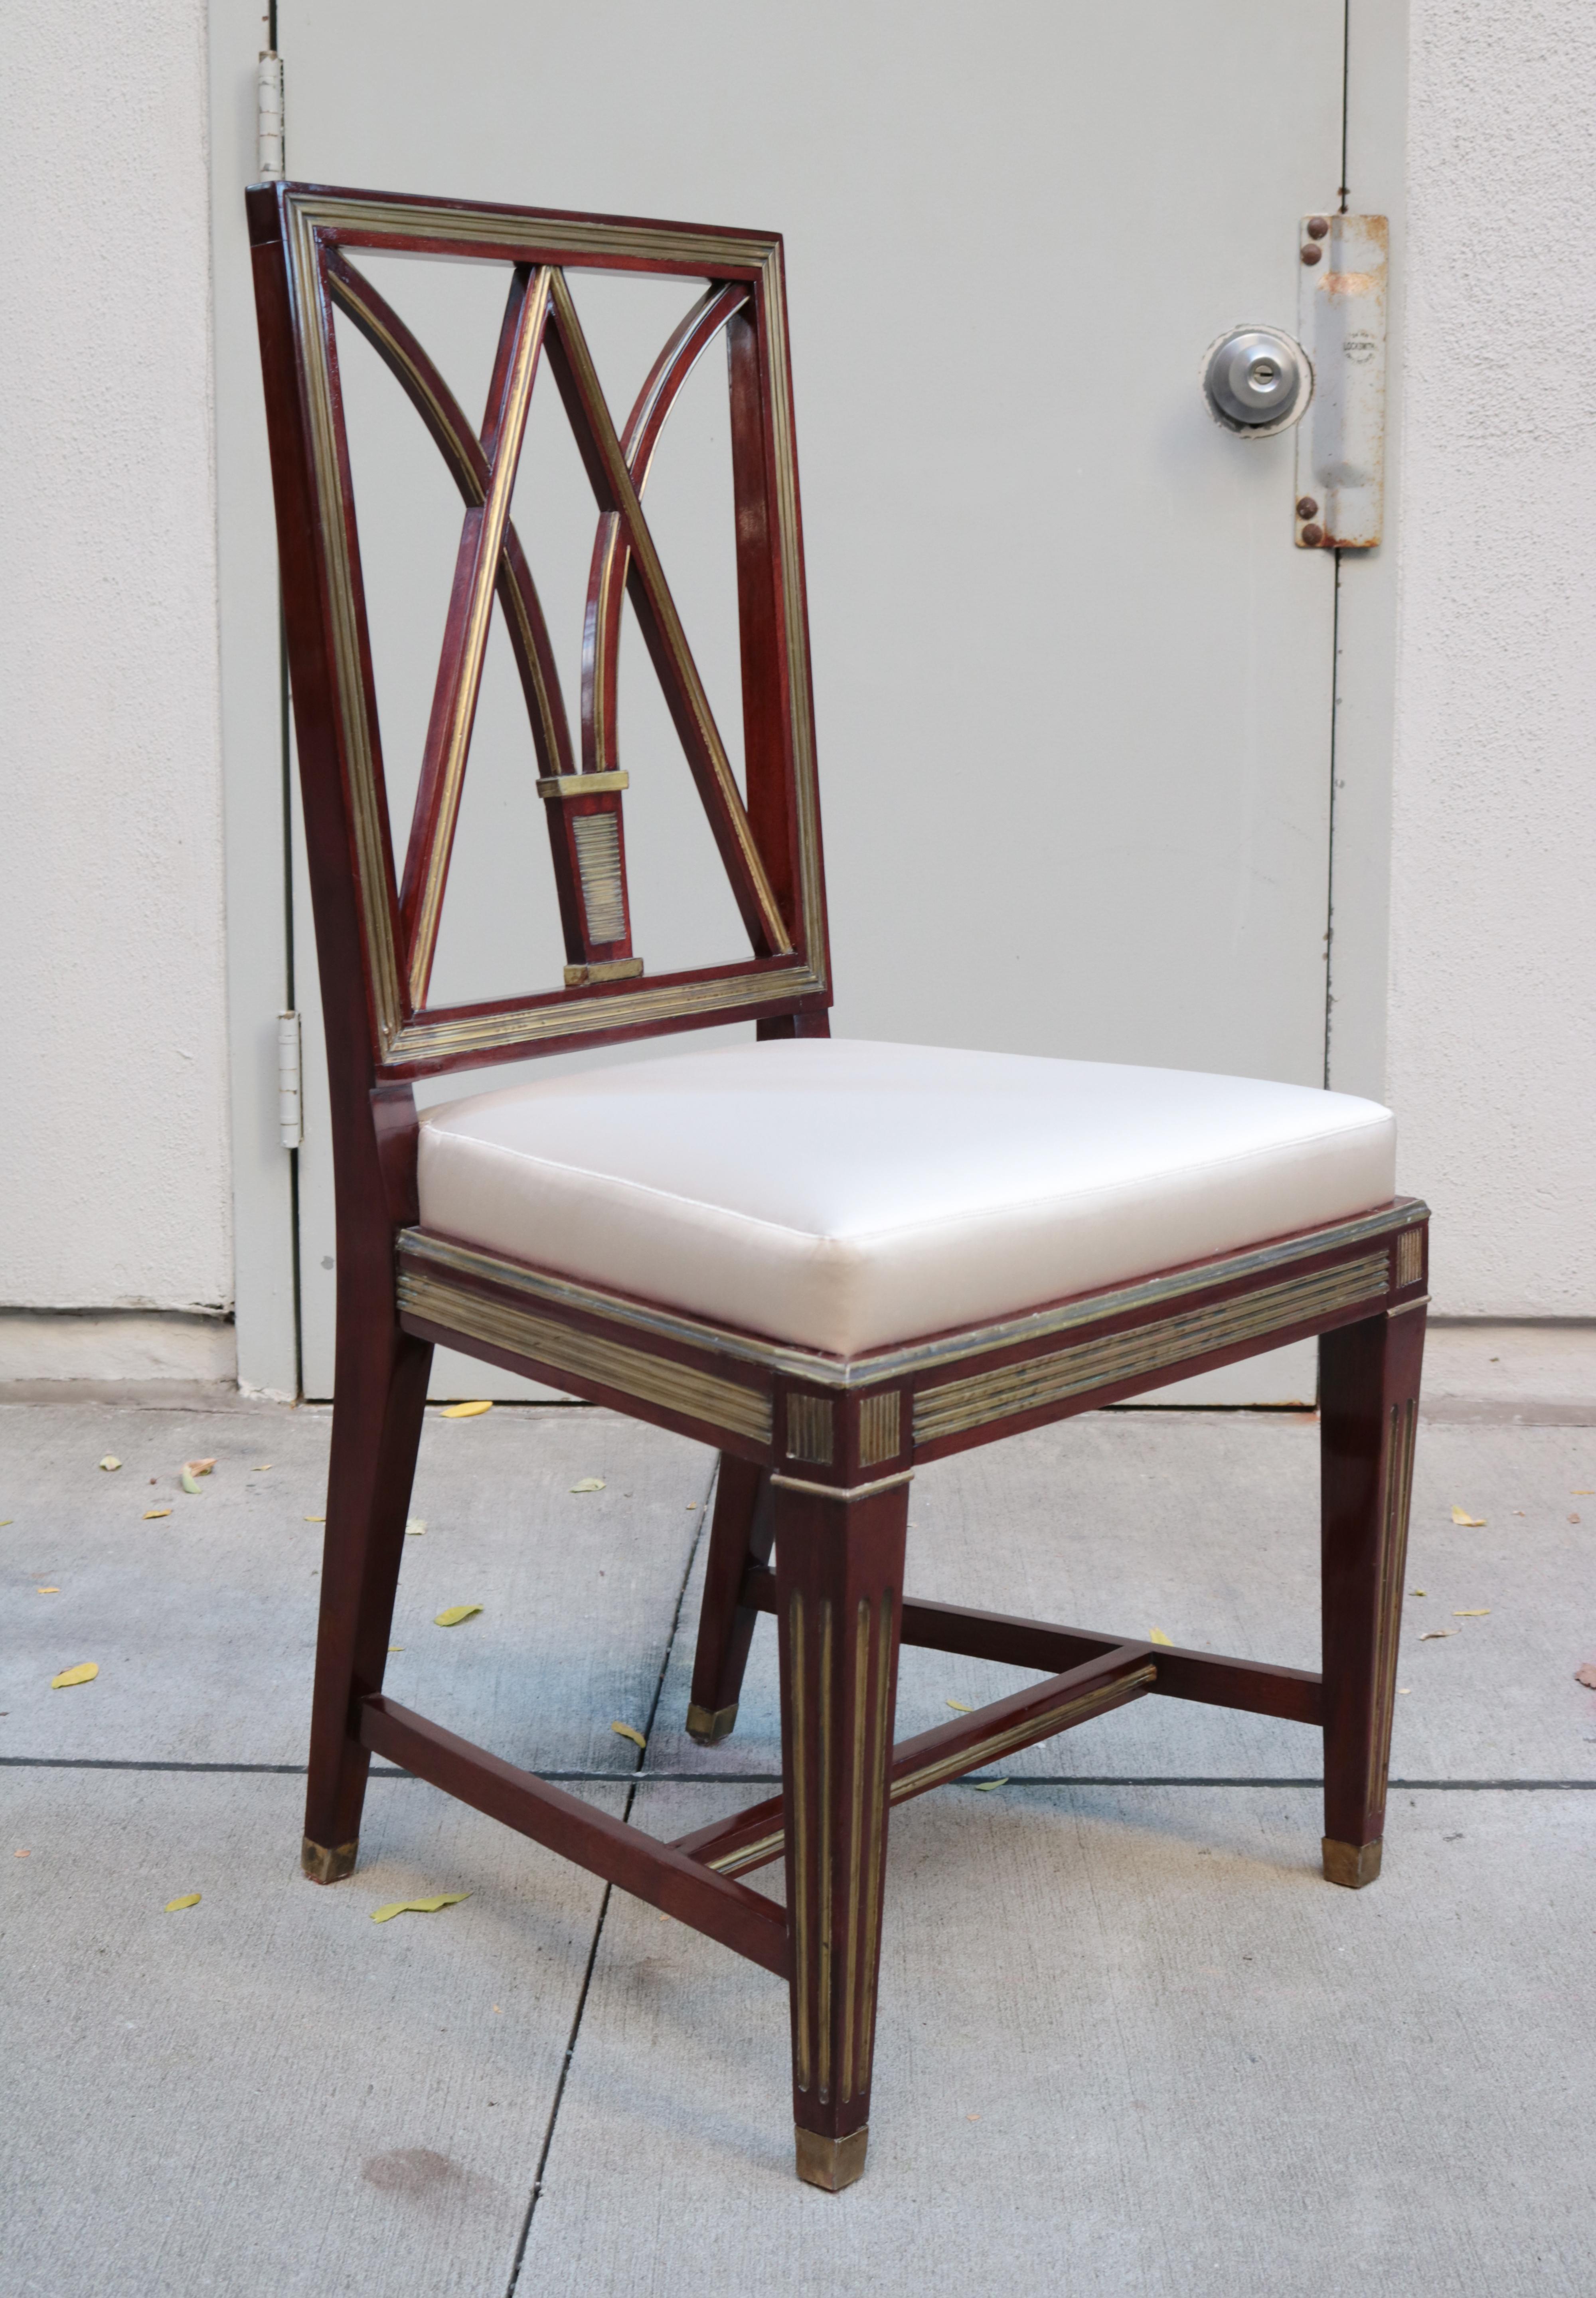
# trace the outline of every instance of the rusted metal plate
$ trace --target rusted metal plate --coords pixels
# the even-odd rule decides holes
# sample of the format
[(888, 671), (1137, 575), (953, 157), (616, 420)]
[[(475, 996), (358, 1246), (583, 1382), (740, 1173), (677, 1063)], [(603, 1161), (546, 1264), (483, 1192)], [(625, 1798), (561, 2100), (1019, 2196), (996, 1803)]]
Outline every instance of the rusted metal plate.
[(1366, 549), (1378, 544), (1382, 535), (1385, 420), (1387, 220), (1384, 216), (1326, 213), (1303, 219), (1300, 229), (1299, 335), (1313, 364), (1315, 390), (1297, 432), (1295, 531), (1299, 548)]

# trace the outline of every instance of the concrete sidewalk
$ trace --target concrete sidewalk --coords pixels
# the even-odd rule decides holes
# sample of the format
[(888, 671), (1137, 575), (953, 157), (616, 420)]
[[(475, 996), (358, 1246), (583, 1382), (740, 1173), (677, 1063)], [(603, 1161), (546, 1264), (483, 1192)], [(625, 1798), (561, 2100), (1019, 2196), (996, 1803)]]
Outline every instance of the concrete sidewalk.
[[(1149, 1699), (1013, 1759), (1002, 1789), (949, 1788), (894, 1820), (870, 2170), (840, 2198), (793, 2180), (781, 1991), (749, 1965), (400, 1774), (373, 1781), (357, 1875), (330, 1891), (301, 1881), (296, 1859), (329, 1416), (315, 1409), (46, 1403), (0, 1406), (0, 1577), (8, 1630), (0, 1682), (5, 2130), (3, 2298), (583, 2293), (583, 2298), (914, 2290), (1220, 2298), (1498, 2298), (1584, 2290), (1595, 2235), (1596, 1699), (1574, 1676), (1595, 1654), (1596, 1432), (1571, 1391), (1539, 1417), (1523, 1376), (1508, 1420), (1458, 1351), (1441, 1418), (1422, 1427), (1413, 1532), (1385, 1874), (1360, 1895), (1319, 1880), (1315, 1736), (1297, 1727)], [(762, 1628), (735, 1738), (705, 1752), (681, 1733), (713, 1456), (594, 1409), (505, 1407), (465, 1423), (428, 1417), (390, 1666), (396, 1696), (665, 1836), (764, 1795), (778, 1762), (773, 1647)], [(914, 1488), (914, 1591), (1313, 1666), (1317, 1432), (1309, 1415), (1095, 1415), (924, 1472)], [(900, 1733), (1022, 1679), (975, 1663), (906, 1655)], [(383, 1901), (455, 1889), (471, 1896), (440, 1914), (369, 1923)], [(50, 1675), (89, 1658), (95, 1682), (52, 1692)], [(181, 1461), (213, 1454), (217, 1469), (183, 1493)], [(445, 1632), (432, 1615), (467, 1601), (484, 1612)], [(608, 1728), (617, 1719), (646, 1732), (646, 1756)]]

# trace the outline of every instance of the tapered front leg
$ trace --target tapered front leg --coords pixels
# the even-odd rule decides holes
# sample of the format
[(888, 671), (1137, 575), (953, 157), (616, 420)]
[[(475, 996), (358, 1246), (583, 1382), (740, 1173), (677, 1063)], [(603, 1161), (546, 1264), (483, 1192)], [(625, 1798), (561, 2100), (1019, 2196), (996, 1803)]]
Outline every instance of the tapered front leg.
[(1320, 1336), (1321, 1492), (1325, 1786), (1324, 1872), (1328, 1880), (1355, 1889), (1372, 1881), (1380, 1872), (1425, 1319), (1420, 1304)]
[(381, 1690), (433, 1351), (432, 1345), (402, 1334), (376, 1304), (347, 1302), (341, 1289), (340, 1324), (302, 1860), (305, 1875), (325, 1884), (347, 1876), (354, 1866), (370, 1756), (351, 1734), (357, 1699)]
[(831, 2191), (850, 2184), (864, 2170), (872, 2072), (908, 1486), (903, 1475), (863, 1488), (854, 1498), (776, 1474), (772, 1480), (774, 1509), (789, 1926), (793, 1955), (790, 1996), (797, 2166), (799, 2178)]
[(689, 1735), (702, 1745), (714, 1745), (730, 1735), (735, 1722), (757, 1614), (739, 1601), (745, 1573), (750, 1564), (762, 1566), (769, 1560), (773, 1530), (768, 1470), (724, 1454), (720, 1461), (702, 1606), (686, 1724)]

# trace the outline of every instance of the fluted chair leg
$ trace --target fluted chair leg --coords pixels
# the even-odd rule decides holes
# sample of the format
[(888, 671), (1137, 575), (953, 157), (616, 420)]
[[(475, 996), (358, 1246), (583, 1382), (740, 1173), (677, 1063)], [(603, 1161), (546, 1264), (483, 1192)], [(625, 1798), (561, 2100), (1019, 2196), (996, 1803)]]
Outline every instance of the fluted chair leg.
[(776, 1616), (781, 1672), (783, 1788), (797, 2170), (800, 2179), (833, 2191), (852, 2183), (864, 2170), (870, 2104), (908, 1487), (906, 1478), (858, 1499), (827, 1496), (775, 1476)]
[(686, 1728), (692, 1740), (711, 1746), (729, 1736), (734, 1725), (757, 1611), (740, 1600), (747, 1567), (765, 1566), (770, 1555), (773, 1531), (767, 1470), (723, 1453), (720, 1464)]
[(364, 1318), (341, 1302), (331, 1453), (302, 1858), (305, 1875), (325, 1884), (349, 1875), (354, 1866), (370, 1756), (352, 1734), (358, 1700), (381, 1690), (432, 1358), (433, 1344), (407, 1336), (381, 1315)]
[(1421, 1304), (1324, 1334), (1320, 1339), (1321, 1479), (1325, 1793), (1324, 1873), (1333, 1882), (1357, 1889), (1373, 1881), (1380, 1871), (1398, 1657), (1415, 1435), (1426, 1313)]

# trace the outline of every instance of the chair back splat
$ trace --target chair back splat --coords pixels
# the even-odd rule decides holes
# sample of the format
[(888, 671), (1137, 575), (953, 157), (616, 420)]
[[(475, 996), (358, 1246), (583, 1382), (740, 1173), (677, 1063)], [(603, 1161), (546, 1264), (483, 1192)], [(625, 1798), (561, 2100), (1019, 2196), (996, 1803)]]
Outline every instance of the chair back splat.
[[(323, 974), (339, 1075), (351, 1075), (355, 1014), (332, 1010), (360, 997), (369, 1086), (566, 1048), (748, 1019), (810, 1034), (831, 1001), (781, 241), (774, 235), (504, 209), (275, 182), (248, 193), (294, 690), (318, 946), (338, 958)], [(335, 321), (346, 319), (384, 360), (438, 449), (464, 504), (459, 551), (407, 849), (400, 867), (391, 834)], [(528, 710), (565, 941), (565, 986), (550, 991), (436, 1007), (428, 996), (494, 599), (500, 606)], [(623, 598), (630, 598), (749, 942), (748, 957), (652, 978), (632, 946), (616, 700)], [(747, 788), (744, 804), (642, 506), (649, 467), (677, 395), (700, 357), (723, 337), (728, 373)], [(597, 507), (582, 654), (579, 748), (574, 744), (544, 614), (510, 508), (534, 387), (544, 374), (562, 401)], [(479, 434), (426, 351), (360, 268), (365, 253), (445, 257), (493, 266), (505, 278), (505, 313)], [(681, 278), (691, 301), (618, 431), (607, 404), (566, 275), (583, 270)]]
[[(1087, 1062), (834, 1041), (781, 245), (773, 235), (271, 183), (248, 194), (293, 691), (327, 1046), (338, 1232), (335, 1389), (302, 1864), (321, 1884), (353, 1871), (370, 1757), (376, 1752), (715, 1938), (787, 1984), (798, 2175), (831, 2190), (861, 2175), (868, 2133), (888, 1830), (896, 1806), (1147, 1696), (1251, 1711), (1321, 1735), (1327, 1878), (1359, 1889), (1380, 1872), (1427, 1277), (1427, 1209), (1394, 1194), (1393, 1120), (1374, 1104), (1302, 1086)], [(383, 1683), (431, 1364), (439, 1344), (715, 1447), (720, 1457), (686, 1732), (709, 1747), (735, 1729), (750, 1641), (767, 1615), (780, 1659), (781, 1796), (666, 1845), (395, 1702)], [(1314, 1336), (1319, 1352), (1322, 1672), (906, 1596), (908, 1486), (919, 1466)], [(339, 331), (368, 345), (414, 409), (462, 501), (460, 530), (403, 856), (392, 839), (346, 410)], [(564, 947), (563, 982), (474, 1002), (434, 998), (434, 979), (495, 603), (525, 702)], [(650, 974), (633, 942), (616, 673), (625, 599), (648, 652), (748, 947), (727, 962)], [(666, 423), (697, 362), (724, 345), (743, 727), (739, 781), (642, 501)], [(542, 380), (562, 406), (595, 502), (574, 734), (514, 492)], [(480, 429), (373, 277), (396, 254), (485, 268), (504, 294)], [(570, 280), (583, 270), (682, 284), (680, 313), (622, 426), (611, 417)], [(417, 1078), (741, 1020), (764, 1041), (557, 1072), (417, 1113)], [(904, 1643), (1035, 1673), (1031, 1685), (895, 1744), (897, 1660)], [(740, 1879), (777, 1857), (787, 1870), (782, 1903)]]

